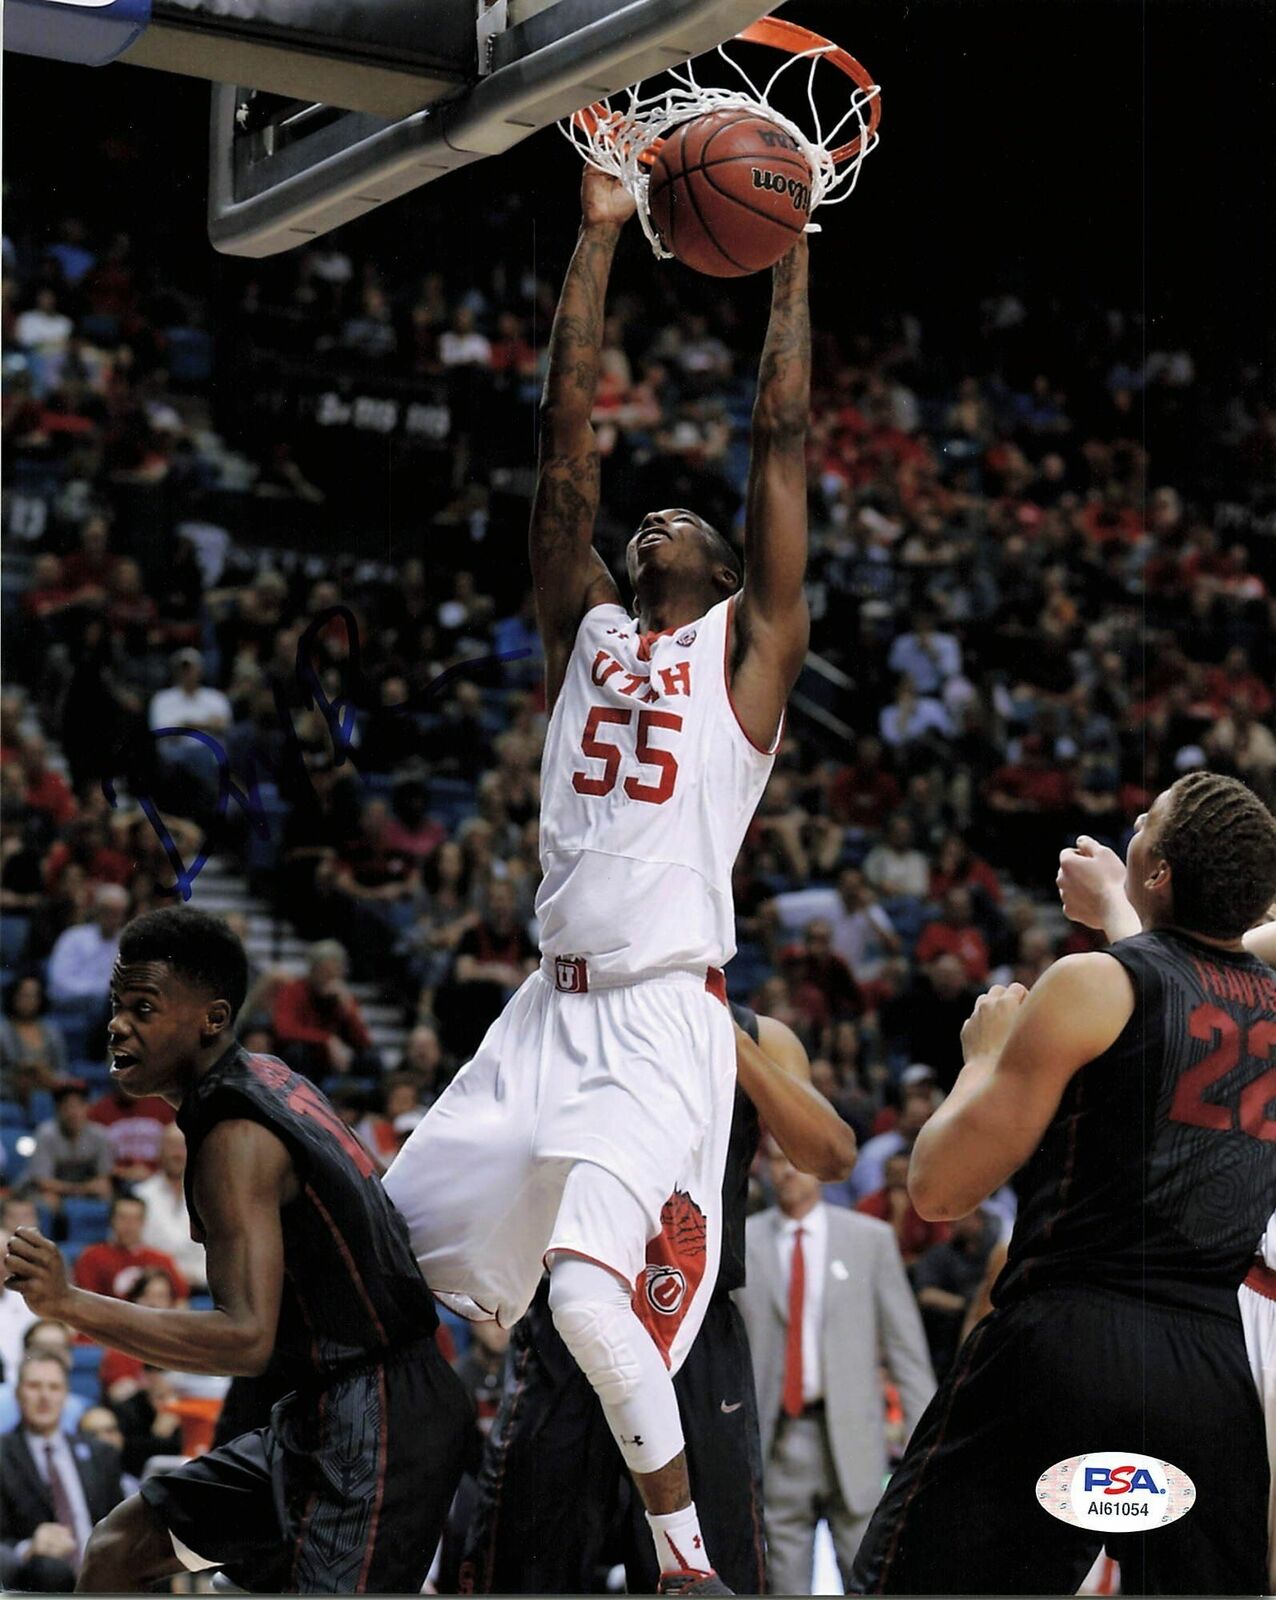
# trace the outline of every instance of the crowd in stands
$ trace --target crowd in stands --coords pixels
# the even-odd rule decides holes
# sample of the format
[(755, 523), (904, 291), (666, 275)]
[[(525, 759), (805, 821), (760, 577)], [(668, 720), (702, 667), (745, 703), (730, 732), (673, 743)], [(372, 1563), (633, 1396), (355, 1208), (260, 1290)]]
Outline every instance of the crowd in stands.
[[(171, 897), (175, 857), (190, 868), (205, 837), (310, 949), (303, 971), (258, 964), (240, 1036), (329, 1086), (343, 1116), (384, 1166), (535, 962), (539, 766), (546, 717), (523, 547), (536, 398), (556, 284), (511, 267), (512, 245), (496, 218), (489, 264), (463, 283), (441, 272), (392, 273), (336, 236), (235, 278), (216, 305), (134, 248), (70, 218), (51, 234), (20, 218), (4, 247), (5, 651), (0, 736), (4, 1228), (36, 1217), (68, 1246), (78, 1282), (152, 1303), (204, 1304), (200, 1253), (185, 1233), (182, 1140), (166, 1104), (116, 1097), (103, 1072), (106, 984), (122, 924)], [(814, 1080), (860, 1137), (858, 1168), (826, 1198), (889, 1222), (918, 1295), (937, 1372), (950, 1360), (989, 1253), (1014, 1214), (1010, 1197), (950, 1227), (918, 1218), (904, 1188), (907, 1150), (960, 1068), (959, 1026), (990, 982), (1033, 981), (1064, 951), (1091, 947), (1092, 935), (1062, 922), (1050, 894), (1059, 849), (1082, 832), (1122, 849), (1135, 817), (1175, 776), (1199, 766), (1236, 774), (1276, 803), (1275, 405), (1257, 375), (1220, 397), (1200, 352), (1159, 347), (1129, 310), (1084, 308), (1043, 336), (1045, 310), (999, 294), (978, 307), (978, 336), (955, 343), (901, 312), (874, 337), (818, 326), (810, 454), (812, 648), (771, 780), (734, 872), (740, 950), (727, 975), (732, 996), (793, 1026), (809, 1050)], [(610, 305), (595, 423), (605, 460), (598, 543), (611, 562), (647, 508), (686, 503), (739, 537), (756, 341), (725, 296), (682, 301), (636, 257)], [(178, 1446), (174, 1378), (71, 1343), (0, 1289), (0, 1408), (38, 1434), (52, 1407), (99, 1464), (113, 1443), (127, 1478)], [(391, 432), (404, 482), (426, 489), (392, 540), (352, 519), (368, 438), (283, 411), (251, 439), (224, 408), (226, 391), (316, 367), (365, 391), (432, 408), (436, 437)], [(378, 1051), (355, 989), (398, 1008), (407, 1036), (401, 1054)], [(66, 1540), (37, 1532), (20, 1559), (65, 1557)], [(474, 1351), (475, 1387), (490, 1391), (500, 1352)]]

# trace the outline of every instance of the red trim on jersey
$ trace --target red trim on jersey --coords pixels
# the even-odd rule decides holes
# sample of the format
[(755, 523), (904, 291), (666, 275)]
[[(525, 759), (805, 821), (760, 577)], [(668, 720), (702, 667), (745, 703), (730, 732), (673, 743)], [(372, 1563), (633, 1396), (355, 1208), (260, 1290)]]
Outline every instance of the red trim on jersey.
[(673, 627), (662, 630), (655, 630), (639, 634), (639, 640), (637, 652), (638, 659), (645, 662), (650, 660), (650, 651), (652, 643), (657, 639), (670, 636), (680, 629)]
[(387, 1388), (385, 1367), (381, 1364), (378, 1368), (379, 1416), (377, 1447), (377, 1479), (363, 1564), (355, 1591), (359, 1594), (367, 1593), (367, 1582), (376, 1547), (376, 1540), (384, 1496), (388, 1443)]
[(622, 1272), (611, 1264), (572, 1247), (552, 1246), (542, 1256), (542, 1264), (546, 1271), (551, 1270), (549, 1257), (553, 1255), (570, 1256), (596, 1265), (610, 1273), (620, 1281), (632, 1295), (635, 1291), (635, 1283)]
[(381, 1340), (386, 1343), (385, 1331), (372, 1303), (361, 1275), (347, 1244), (327, 1209), (311, 1185), (307, 1184), (303, 1190), (329, 1229), (340, 1255)]
[(1261, 1260), (1255, 1260), (1243, 1281), (1245, 1286), (1269, 1300), (1276, 1301), (1276, 1273)]
[(773, 744), (769, 749), (757, 743), (742, 722), (731, 692), (730, 660), (731, 656), (731, 639), (736, 597), (732, 596), (727, 603), (728, 608), (724, 638), (724, 654), (723, 661), (724, 683), (729, 706), (742, 735), (753, 749), (764, 756), (773, 756), (778, 749), (782, 739), (787, 711), (782, 709)]
[(728, 1002), (727, 997), (727, 988), (725, 974), (722, 969), (711, 967), (706, 971), (705, 984), (705, 990), (725, 1006)]

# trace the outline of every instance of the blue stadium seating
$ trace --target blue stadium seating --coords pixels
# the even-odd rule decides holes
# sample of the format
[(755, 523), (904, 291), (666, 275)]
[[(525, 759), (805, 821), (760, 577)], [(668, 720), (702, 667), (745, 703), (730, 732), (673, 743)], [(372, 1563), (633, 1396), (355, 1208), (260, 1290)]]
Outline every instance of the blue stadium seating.
[(28, 1114), (21, 1104), (13, 1101), (3, 1100), (0, 1104), (0, 1128), (17, 1128), (26, 1129), (29, 1124)]
[(7, 913), (0, 916), (0, 964), (6, 967), (15, 967), (21, 960), (26, 946), (30, 925), (30, 918), (19, 914)]
[(105, 1239), (109, 1228), (109, 1202), (89, 1197), (68, 1196), (63, 1200), (62, 1208), (67, 1228), (67, 1243), (87, 1244)]
[(36, 1090), (30, 1095), (28, 1116), (30, 1124), (33, 1128), (52, 1118), (55, 1110), (53, 1098), (50, 1092), (43, 1090)]
[[(0, 1125), (0, 1145), (4, 1153), (4, 1180), (11, 1185), (17, 1182), (26, 1164), (34, 1144), (30, 1131), (24, 1126)], [(22, 1150), (19, 1146), (28, 1147)]]

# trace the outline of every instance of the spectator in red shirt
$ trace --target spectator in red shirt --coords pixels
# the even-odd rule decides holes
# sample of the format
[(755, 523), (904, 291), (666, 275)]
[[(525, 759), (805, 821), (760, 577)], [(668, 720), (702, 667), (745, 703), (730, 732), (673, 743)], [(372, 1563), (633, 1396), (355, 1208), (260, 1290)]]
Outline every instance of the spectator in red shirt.
[(138, 1277), (147, 1269), (157, 1270), (167, 1275), (176, 1303), (184, 1305), (190, 1295), (187, 1283), (170, 1256), (141, 1244), (146, 1212), (145, 1202), (135, 1196), (118, 1196), (112, 1203), (110, 1214), (111, 1231), (107, 1240), (87, 1247), (77, 1259), (74, 1276), (78, 1286), (92, 1292), (115, 1298), (127, 1298)]
[(77, 805), (67, 781), (47, 766), (47, 748), (44, 738), (38, 734), (30, 734), (22, 742), (20, 759), (25, 785), (24, 800), (29, 809), (42, 813), (54, 827), (60, 829), (69, 823), (77, 814)]
[(391, 815), (385, 825), (382, 836), (386, 849), (420, 863), (433, 854), (447, 836), (443, 824), (427, 815), (427, 790), (423, 781), (413, 778), (395, 785), (391, 793)]
[(98, 817), (83, 815), (74, 820), (66, 837), (54, 844), (43, 864), (44, 885), (50, 895), (56, 895), (61, 887), (61, 880), (68, 867), (74, 864), (82, 868), (85, 877), (91, 884), (110, 883), (128, 888), (134, 874), (134, 864), (126, 853), (112, 845), (104, 821)]
[(855, 762), (836, 773), (829, 787), (828, 803), (830, 814), (838, 823), (876, 833), (900, 803), (901, 793), (897, 781), (882, 765), (884, 749), (882, 741), (875, 737), (864, 737), (857, 746)]
[[(1022, 738), (1018, 759), (1000, 766), (988, 780), (984, 793), (996, 836), (999, 858), (1022, 884), (1043, 878), (1043, 862), (1049, 863), (1059, 843), (1073, 795), (1072, 779), (1067, 769), (1050, 756), (1040, 735), (1033, 733)], [(1057, 825), (1054, 834), (1042, 823)]]
[[(113, 1407), (127, 1400), (143, 1386), (146, 1367), (142, 1361), (112, 1348), (106, 1348), (98, 1375), (102, 1396)], [(159, 1268), (149, 1268), (141, 1271), (122, 1298), (134, 1303), (157, 1309), (172, 1309), (177, 1304), (172, 1283), (165, 1271)]]
[(381, 1066), (357, 1000), (351, 995), (344, 982), (347, 965), (346, 951), (336, 940), (323, 940), (309, 947), (307, 975), (282, 984), (275, 997), (272, 1025), (281, 1056), (296, 1070), (319, 1080), (332, 1074), (368, 1071), (379, 1076)]
[(1260, 676), (1252, 671), (1246, 650), (1239, 645), (1229, 650), (1222, 664), (1208, 669), (1205, 680), (1210, 712), (1216, 719), (1225, 716), (1237, 700), (1246, 701), (1251, 714), (1260, 718), (1266, 716), (1274, 703), (1272, 691)]
[(93, 515), (85, 523), (81, 531), (79, 549), (66, 557), (63, 564), (63, 580), (68, 586), (86, 596), (104, 602), (111, 587), (115, 572), (122, 558), (109, 549), (110, 531), (108, 521), (100, 515)]
[(781, 967), (789, 982), (793, 1000), (809, 1029), (820, 1031), (832, 1021), (861, 1015), (864, 1009), (863, 997), (847, 963), (832, 947), (832, 930), (828, 921), (818, 918), (807, 924), (802, 944), (788, 947), (781, 955)]
[(159, 1168), (163, 1128), (176, 1120), (176, 1111), (167, 1101), (155, 1096), (134, 1098), (114, 1084), (89, 1107), (89, 1120), (105, 1128), (113, 1148), (115, 1162), (113, 1175), (117, 1181), (128, 1184), (146, 1179)]
[(930, 1222), (922, 1218), (913, 1206), (907, 1191), (907, 1180), (910, 1158), (909, 1152), (903, 1150), (885, 1160), (885, 1185), (858, 1202), (856, 1210), (888, 1222), (894, 1231), (904, 1264), (909, 1267), (932, 1245), (944, 1242), (950, 1237), (950, 1225), (944, 1222)]
[(925, 966), (942, 954), (954, 954), (961, 960), (970, 981), (981, 986), (987, 982), (990, 958), (988, 946), (983, 934), (974, 923), (972, 897), (965, 887), (953, 887), (944, 895), (944, 916), (925, 925), (916, 949), (917, 963)]
[(932, 901), (941, 901), (951, 888), (960, 887), (983, 893), (991, 904), (996, 905), (1002, 901), (1002, 888), (998, 876), (988, 863), (974, 854), (961, 834), (951, 831), (941, 841), (932, 869), (928, 894)]

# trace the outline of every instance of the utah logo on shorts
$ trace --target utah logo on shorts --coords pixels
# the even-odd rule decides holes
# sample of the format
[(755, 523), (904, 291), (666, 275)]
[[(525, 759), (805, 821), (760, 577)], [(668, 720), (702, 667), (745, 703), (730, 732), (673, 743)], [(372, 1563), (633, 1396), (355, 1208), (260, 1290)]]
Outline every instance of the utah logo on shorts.
[(665, 1316), (675, 1315), (681, 1307), (686, 1293), (686, 1278), (678, 1268), (670, 1266), (648, 1266), (644, 1269), (645, 1293), (648, 1304), (658, 1313)]
[(707, 1248), (707, 1220), (703, 1211), (686, 1191), (675, 1190), (661, 1210), (661, 1233), (648, 1243), (646, 1264), (633, 1299), (634, 1310), (659, 1347), (666, 1361), (679, 1329), (705, 1275)]

